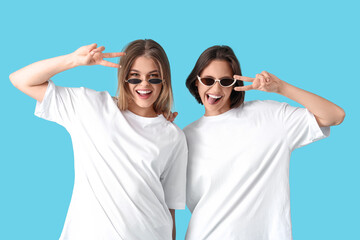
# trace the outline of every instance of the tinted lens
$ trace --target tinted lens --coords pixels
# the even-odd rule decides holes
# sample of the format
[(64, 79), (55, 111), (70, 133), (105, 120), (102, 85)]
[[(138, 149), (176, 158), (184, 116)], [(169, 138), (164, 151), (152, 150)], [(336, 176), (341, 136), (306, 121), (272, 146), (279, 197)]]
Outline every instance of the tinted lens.
[(215, 81), (214, 79), (210, 78), (201, 78), (201, 82), (206, 85), (209, 86), (213, 85)]
[(162, 79), (149, 79), (149, 81), (148, 79), (149, 83), (154, 84), (158, 84), (162, 83)]
[(221, 79), (220, 82), (221, 85), (224, 86), (230, 86), (232, 83), (233, 85), (234, 79)]
[(131, 84), (138, 84), (143, 80), (139, 79), (128, 79), (127, 82)]

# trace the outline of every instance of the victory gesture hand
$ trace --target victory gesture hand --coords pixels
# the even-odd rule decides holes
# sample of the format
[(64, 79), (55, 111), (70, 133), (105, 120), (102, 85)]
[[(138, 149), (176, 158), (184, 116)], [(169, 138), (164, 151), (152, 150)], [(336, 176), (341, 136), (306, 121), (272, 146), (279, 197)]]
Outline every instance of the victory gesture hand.
[(261, 91), (279, 93), (281, 85), (283, 81), (278, 78), (274, 75), (265, 71), (261, 72), (263, 73), (258, 74), (257, 73), (255, 78), (246, 77), (244, 76), (234, 75), (234, 79), (241, 80), (247, 82), (252, 82), (252, 84), (251, 85), (236, 87), (235, 86), (234, 90), (237, 91), (260, 90)]
[(109, 67), (119, 68), (120, 66), (119, 64), (113, 63), (102, 59), (105, 58), (113, 58), (123, 56), (126, 54), (122, 52), (110, 53), (102, 53), (105, 49), (105, 47), (103, 46), (97, 48), (97, 44), (92, 44), (85, 46), (81, 47), (69, 55), (73, 56), (72, 57), (76, 65), (101, 65)]

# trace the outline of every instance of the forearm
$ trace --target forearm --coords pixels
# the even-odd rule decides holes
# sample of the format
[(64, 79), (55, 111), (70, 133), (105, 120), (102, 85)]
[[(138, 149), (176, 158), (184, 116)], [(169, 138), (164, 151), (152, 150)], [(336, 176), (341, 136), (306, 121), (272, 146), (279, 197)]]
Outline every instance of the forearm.
[(320, 126), (331, 126), (340, 124), (343, 120), (345, 116), (345, 113), (343, 109), (335, 104), (317, 95), (312, 93), (296, 87), (281, 80), (281, 84), (278, 93), (284, 96), (297, 102), (302, 105), (315, 115), (316, 119)]
[(10, 75), (10, 79), (14, 86), (18, 88), (25, 87), (29, 87), (36, 86), (42, 84), (58, 73), (65, 71), (78, 65), (73, 61), (72, 56), (69, 54), (44, 60), (33, 63), (25, 67), (18, 70)]

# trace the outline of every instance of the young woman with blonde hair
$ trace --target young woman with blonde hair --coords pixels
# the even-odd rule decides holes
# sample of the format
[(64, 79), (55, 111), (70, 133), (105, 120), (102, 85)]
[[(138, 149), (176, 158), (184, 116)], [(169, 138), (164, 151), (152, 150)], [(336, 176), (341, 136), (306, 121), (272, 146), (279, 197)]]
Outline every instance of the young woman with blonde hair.
[[(178, 127), (166, 118), (171, 118), (172, 94), (169, 62), (163, 48), (153, 40), (137, 40), (132, 42), (125, 48), (124, 53), (103, 53), (105, 48), (93, 44), (81, 47), (73, 53), (37, 62), (18, 70), (10, 75), (10, 80), (18, 89), (37, 100), (35, 115), (57, 123), (65, 127), (70, 134), (73, 142), (75, 166), (75, 178), (73, 194), (63, 230), (60, 239), (107, 239), (111, 240), (122, 239), (167, 239), (175, 238), (175, 209), (183, 209), (185, 205), (185, 184), (187, 157), (187, 148), (184, 134)], [(115, 99), (106, 91), (100, 92), (85, 88), (70, 88), (57, 86), (49, 79), (58, 73), (81, 65), (100, 65), (118, 68), (118, 95)], [(102, 58), (122, 57), (117, 65)]]

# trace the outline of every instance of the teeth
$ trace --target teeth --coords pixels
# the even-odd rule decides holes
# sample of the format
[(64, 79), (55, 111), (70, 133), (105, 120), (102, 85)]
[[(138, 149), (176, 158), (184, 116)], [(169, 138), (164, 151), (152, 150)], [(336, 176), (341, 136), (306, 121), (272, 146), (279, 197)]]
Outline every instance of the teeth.
[(223, 96), (211, 95), (213, 94), (208, 94), (209, 97), (216, 99), (220, 98)]
[(151, 91), (145, 91), (137, 90), (138, 93), (143, 94), (147, 94), (153, 92)]

